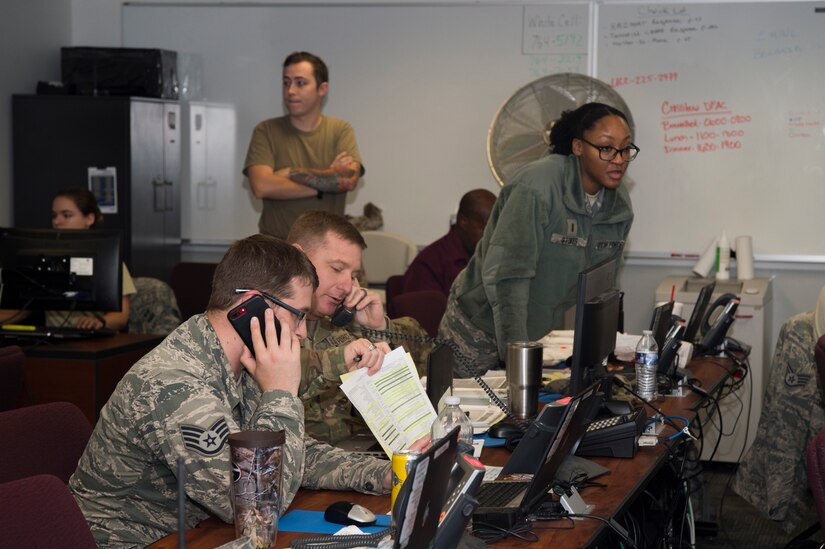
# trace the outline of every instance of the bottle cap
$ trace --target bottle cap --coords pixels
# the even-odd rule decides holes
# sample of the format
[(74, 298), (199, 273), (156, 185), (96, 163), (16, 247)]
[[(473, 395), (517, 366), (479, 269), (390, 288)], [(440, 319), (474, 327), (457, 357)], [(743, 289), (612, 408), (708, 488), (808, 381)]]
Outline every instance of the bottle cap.
[(445, 397), (445, 403), (448, 405), (459, 405), (460, 403), (460, 397), (452, 395), (453, 396), (449, 396)]
[(643, 330), (643, 335), (652, 335), (652, 330)]

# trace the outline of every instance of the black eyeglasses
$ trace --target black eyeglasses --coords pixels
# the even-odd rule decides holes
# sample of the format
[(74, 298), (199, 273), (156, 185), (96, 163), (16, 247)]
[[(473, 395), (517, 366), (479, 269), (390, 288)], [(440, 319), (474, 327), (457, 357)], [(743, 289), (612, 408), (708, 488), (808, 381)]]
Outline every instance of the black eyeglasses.
[(282, 307), (296, 316), (297, 320), (296, 326), (300, 326), (305, 319), (307, 313), (289, 305), (281, 300), (263, 291), (244, 288), (237, 288), (233, 291), (237, 294), (241, 294), (253, 291), (258, 291), (261, 296), (278, 306)]
[(599, 158), (604, 161), (613, 161), (620, 154), (623, 161), (629, 162), (635, 159), (640, 150), (634, 143), (621, 149), (610, 146), (602, 145), (597, 145), (590, 142), (583, 138), (578, 138), (583, 142), (597, 149), (599, 153)]

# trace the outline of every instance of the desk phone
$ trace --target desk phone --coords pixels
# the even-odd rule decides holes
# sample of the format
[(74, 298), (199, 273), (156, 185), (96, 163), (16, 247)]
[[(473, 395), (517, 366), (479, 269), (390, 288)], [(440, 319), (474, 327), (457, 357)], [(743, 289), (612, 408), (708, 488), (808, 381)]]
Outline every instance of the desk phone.
[(648, 416), (642, 407), (627, 414), (615, 416), (603, 419), (597, 419), (590, 423), (585, 434), (576, 451), (576, 455), (583, 456), (633, 458), (635, 454), (638, 438), (643, 431)]

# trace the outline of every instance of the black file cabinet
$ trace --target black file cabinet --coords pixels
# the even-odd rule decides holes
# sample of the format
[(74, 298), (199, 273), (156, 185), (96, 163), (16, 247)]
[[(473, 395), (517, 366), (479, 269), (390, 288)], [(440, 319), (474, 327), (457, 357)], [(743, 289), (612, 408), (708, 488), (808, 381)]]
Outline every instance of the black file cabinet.
[(172, 268), (180, 259), (181, 226), (180, 203), (180, 107), (179, 102), (133, 97), (52, 96), (14, 95), (13, 100), (13, 213), (15, 227), (47, 228), (51, 226), (50, 211), (52, 197), (59, 189), (70, 186), (88, 187), (90, 167), (116, 173), (117, 212), (103, 213), (103, 228), (121, 230), (123, 237), (122, 255), (133, 276), (150, 276), (169, 281)]

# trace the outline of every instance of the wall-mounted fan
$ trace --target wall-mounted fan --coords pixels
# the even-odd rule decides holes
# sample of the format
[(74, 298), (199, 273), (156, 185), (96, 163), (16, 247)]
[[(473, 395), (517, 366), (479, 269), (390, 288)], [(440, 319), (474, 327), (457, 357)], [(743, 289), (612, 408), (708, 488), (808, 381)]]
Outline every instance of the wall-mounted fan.
[(529, 162), (548, 154), (549, 130), (564, 110), (572, 110), (585, 103), (592, 102), (601, 102), (621, 110), (627, 117), (632, 132), (634, 128), (632, 116), (627, 105), (617, 92), (606, 83), (586, 75), (574, 73), (559, 73), (545, 76), (523, 86), (507, 99), (495, 115), (488, 133), (487, 148), (488, 163), (500, 185), (505, 185), (517, 169)]

